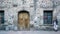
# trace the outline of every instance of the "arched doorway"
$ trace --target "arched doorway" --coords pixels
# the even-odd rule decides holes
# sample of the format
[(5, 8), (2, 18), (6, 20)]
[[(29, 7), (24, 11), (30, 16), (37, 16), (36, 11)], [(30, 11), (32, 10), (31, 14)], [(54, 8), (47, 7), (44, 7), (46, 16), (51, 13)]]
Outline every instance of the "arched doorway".
[(18, 13), (18, 21), (19, 29), (28, 29), (29, 28), (30, 16), (29, 12), (24, 10), (23, 10), (19, 12)]

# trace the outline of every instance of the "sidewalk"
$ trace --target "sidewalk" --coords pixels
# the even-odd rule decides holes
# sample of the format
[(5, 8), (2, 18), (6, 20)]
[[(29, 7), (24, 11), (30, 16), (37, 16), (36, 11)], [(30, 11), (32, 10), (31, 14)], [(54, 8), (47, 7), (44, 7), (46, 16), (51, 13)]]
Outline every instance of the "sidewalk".
[(0, 34), (60, 34), (60, 31), (56, 32), (52, 31), (0, 31)]

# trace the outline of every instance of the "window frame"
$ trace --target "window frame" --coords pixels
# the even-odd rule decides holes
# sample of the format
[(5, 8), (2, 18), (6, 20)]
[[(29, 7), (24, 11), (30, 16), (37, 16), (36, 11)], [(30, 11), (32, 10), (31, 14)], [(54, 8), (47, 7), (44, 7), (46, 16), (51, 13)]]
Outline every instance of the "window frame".
[[(43, 15), (43, 21), (44, 23), (42, 24), (47, 25), (52, 25), (53, 21), (53, 10), (44, 10)], [(48, 15), (49, 11), (51, 14), (51, 23), (48, 23)], [(47, 23), (45, 23), (45, 19), (46, 21), (45, 17), (45, 13), (44, 15), (45, 11), (47, 14)]]

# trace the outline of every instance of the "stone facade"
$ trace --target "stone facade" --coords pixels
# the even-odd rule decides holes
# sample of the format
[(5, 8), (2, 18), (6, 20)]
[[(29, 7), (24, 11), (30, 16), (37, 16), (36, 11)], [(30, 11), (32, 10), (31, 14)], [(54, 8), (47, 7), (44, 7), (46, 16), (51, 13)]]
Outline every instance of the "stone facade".
[[(25, 10), (29, 12), (30, 14), (30, 24), (33, 24), (34, 26), (38, 26), (39, 28), (39, 25), (44, 25), (43, 22), (43, 11), (46, 10), (53, 10), (53, 20), (55, 16), (56, 18), (57, 16), (59, 27), (60, 25), (60, 21), (59, 23), (60, 19), (60, 9), (59, 0), (55, 1), (56, 0), (0, 0), (0, 10), (4, 10), (4, 24), (7, 25), (13, 25), (19, 27), (17, 26), (18, 24), (18, 12), (22, 10)], [(36, 20), (37, 22), (38, 23), (34, 23)], [(36, 16), (37, 18), (35, 21)], [(41, 26), (43, 27), (45, 26)], [(32, 23), (32, 22), (33, 22), (33, 23)]]

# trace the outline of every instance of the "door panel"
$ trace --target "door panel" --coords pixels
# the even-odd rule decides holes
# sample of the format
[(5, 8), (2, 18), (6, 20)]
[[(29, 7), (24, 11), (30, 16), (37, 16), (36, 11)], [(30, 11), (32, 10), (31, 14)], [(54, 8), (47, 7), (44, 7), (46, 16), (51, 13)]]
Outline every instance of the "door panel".
[(18, 18), (19, 20), (18, 19), (19, 23), (20, 26), (19, 27), (25, 28), (29, 28), (29, 20), (30, 22), (29, 15), (26, 13), (20, 13)]

